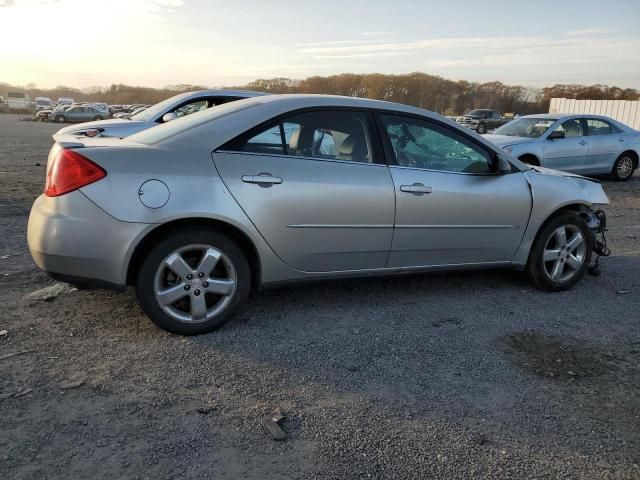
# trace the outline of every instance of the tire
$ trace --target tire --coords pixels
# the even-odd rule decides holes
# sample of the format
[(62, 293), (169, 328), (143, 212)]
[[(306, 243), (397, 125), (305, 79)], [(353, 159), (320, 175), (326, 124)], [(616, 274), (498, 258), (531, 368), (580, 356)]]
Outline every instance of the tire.
[(481, 122), (478, 126), (476, 131), (477, 131), (478, 134), (484, 134), (488, 131), (487, 130), (486, 124)]
[[(154, 246), (143, 261), (137, 277), (136, 286), (137, 297), (143, 310), (156, 325), (167, 331), (182, 335), (195, 335), (209, 332), (221, 326), (228, 321), (249, 296), (251, 285), (251, 270), (246, 257), (238, 246), (226, 236), (213, 230), (202, 228), (189, 228), (169, 235)], [(198, 276), (198, 265), (204, 258), (208, 259), (206, 263), (214, 266), (210, 274)], [(225, 293), (213, 293), (212, 289), (223, 289)], [(167, 300), (162, 304), (158, 298), (164, 295)], [(179, 262), (178, 255), (185, 262)], [(175, 298), (174, 303), (167, 303)], [(181, 276), (175, 273), (181, 271)]]
[(630, 179), (633, 175), (636, 167), (636, 164), (632, 155), (628, 153), (623, 153), (616, 161), (612, 169), (611, 174), (616, 181), (626, 181)]
[(66, 122), (66, 118), (62, 115), (59, 115), (55, 117), (55, 121), (58, 123), (62, 123)]
[(103, 120), (103, 117), (98, 115), (99, 116), (95, 116), (94, 119), (94, 121), (98, 121)]
[[(569, 289), (581, 280), (589, 266), (593, 250), (593, 236), (584, 220), (578, 215), (574, 213), (564, 213), (553, 218), (544, 225), (539, 232), (530, 253), (526, 271), (533, 284), (538, 288), (549, 291), (561, 291)], [(569, 245), (575, 234), (580, 234), (583, 241), (575, 246)], [(561, 236), (557, 234), (564, 227), (566, 238), (563, 244)], [(559, 275), (554, 275), (556, 266), (558, 267)]]

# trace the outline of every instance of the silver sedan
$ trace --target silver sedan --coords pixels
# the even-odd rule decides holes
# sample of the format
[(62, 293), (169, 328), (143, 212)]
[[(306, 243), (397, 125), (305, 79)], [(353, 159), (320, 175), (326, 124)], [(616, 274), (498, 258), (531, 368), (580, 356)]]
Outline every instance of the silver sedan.
[(440, 116), (418, 108), (383, 102), (332, 96), (291, 95), (259, 97), (234, 102), (185, 117), (116, 142), (101, 138), (59, 138), (49, 154), (45, 192), (35, 201), (29, 218), (28, 243), (35, 262), (53, 277), (83, 286), (135, 287), (144, 312), (161, 328), (182, 334), (199, 334), (220, 326), (259, 287), (315, 279), (394, 274), (421, 271), (504, 267), (525, 270), (536, 286), (552, 291), (570, 288), (582, 278), (594, 252), (603, 253), (604, 247), (597, 238), (605, 220), (597, 205), (609, 202), (599, 183), (578, 176), (525, 165), (476, 134)]
[(498, 129), (492, 134), (485, 137), (508, 152), (526, 163), (586, 175), (596, 175), (611, 174), (615, 179), (623, 181), (629, 179), (637, 168), (640, 155), (640, 132), (606, 116), (590, 115), (585, 114), (574, 115), (544, 114), (524, 116)]

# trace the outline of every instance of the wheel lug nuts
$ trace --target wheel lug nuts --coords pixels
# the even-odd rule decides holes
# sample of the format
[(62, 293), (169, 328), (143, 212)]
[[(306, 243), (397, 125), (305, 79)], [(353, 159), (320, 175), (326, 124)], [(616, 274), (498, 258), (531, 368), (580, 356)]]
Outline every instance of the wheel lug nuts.
[(203, 282), (202, 286), (205, 288), (208, 288), (209, 287), (209, 283), (207, 282)]
[(184, 288), (185, 291), (189, 291), (190, 290), (190, 286), (189, 285), (185, 285)]
[(195, 290), (194, 293), (195, 296), (199, 296), (201, 292), (199, 291), (201, 290)]
[(203, 272), (199, 272), (198, 275), (199, 278), (203, 278), (204, 277), (204, 273)]
[(185, 277), (189, 280), (193, 279), (193, 275), (191, 274), (189, 274)]

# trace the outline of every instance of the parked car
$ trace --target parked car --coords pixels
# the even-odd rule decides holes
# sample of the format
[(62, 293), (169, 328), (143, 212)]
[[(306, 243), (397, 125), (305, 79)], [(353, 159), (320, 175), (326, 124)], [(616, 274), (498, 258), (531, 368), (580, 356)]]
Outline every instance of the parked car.
[(62, 135), (115, 137), (122, 138), (163, 123), (169, 122), (185, 115), (240, 99), (265, 95), (264, 93), (238, 90), (208, 90), (180, 94), (165, 100), (133, 116), (129, 119), (114, 119), (63, 128), (58, 133)]
[[(181, 334), (199, 334), (220, 326), (244, 303), (250, 292), (263, 286), (314, 279), (393, 274), (418, 271), (505, 267), (526, 270), (535, 285), (548, 290), (565, 290), (580, 280), (588, 267), (604, 214), (595, 211), (609, 200), (598, 182), (576, 175), (527, 166), (483, 138), (438, 115), (410, 106), (355, 98), (313, 95), (277, 95), (247, 99), (213, 108), (144, 131), (118, 142), (105, 138), (59, 137), (49, 155), (45, 193), (34, 202), (28, 225), (28, 244), (35, 263), (55, 278), (85, 286), (136, 286), (138, 298), (146, 314), (160, 327)], [(333, 145), (320, 148), (319, 133), (330, 133)]]
[(0, 113), (5, 113), (9, 111), (9, 107), (7, 102), (6, 101), (3, 96), (0, 96)]
[(30, 97), (28, 93), (22, 92), (8, 92), (8, 96), (7, 101), (9, 110), (18, 111), (32, 111), (32, 105)]
[(35, 108), (36, 112), (41, 110), (50, 109), (52, 106), (52, 102), (50, 98), (46, 97), (36, 97), (34, 102), (35, 104)]
[(503, 117), (501, 113), (495, 110), (485, 109), (475, 109), (462, 116), (456, 118), (456, 122), (461, 125), (476, 131), (480, 134), (485, 134), (487, 131), (495, 129), (511, 121), (513, 119)]
[(573, 115), (553, 114), (524, 116), (500, 128), (486, 138), (509, 153), (526, 163), (586, 175), (611, 174), (616, 180), (628, 180), (637, 168), (640, 155), (640, 132), (608, 117), (588, 114)]
[(52, 112), (49, 116), (49, 121), (58, 123), (73, 122), (86, 122), (89, 120), (102, 120), (109, 114), (93, 106), (83, 105), (72, 105), (71, 107), (63, 111)]

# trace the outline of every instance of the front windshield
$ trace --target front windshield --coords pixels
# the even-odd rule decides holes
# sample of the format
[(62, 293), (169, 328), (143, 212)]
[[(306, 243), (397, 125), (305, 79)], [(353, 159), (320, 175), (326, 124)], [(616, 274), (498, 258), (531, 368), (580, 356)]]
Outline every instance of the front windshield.
[(471, 116), (481, 116), (488, 112), (485, 110), (472, 110), (466, 115)]
[(557, 121), (556, 119), (536, 118), (519, 118), (504, 125), (493, 132), (496, 135), (530, 138), (538, 138), (543, 134)]
[(165, 113), (165, 111), (171, 108), (174, 104), (179, 103), (180, 100), (190, 95), (192, 93), (186, 93), (171, 97), (165, 100), (150, 107), (144, 111), (140, 112), (135, 115), (131, 117), (131, 120), (140, 121), (149, 121), (161, 114)]

